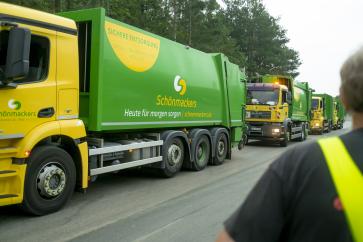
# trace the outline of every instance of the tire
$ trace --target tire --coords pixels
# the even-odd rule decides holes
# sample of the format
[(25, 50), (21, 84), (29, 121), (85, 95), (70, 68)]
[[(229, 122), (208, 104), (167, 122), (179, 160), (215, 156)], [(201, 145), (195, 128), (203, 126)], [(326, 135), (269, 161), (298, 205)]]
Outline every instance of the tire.
[(290, 139), (290, 133), (288, 129), (285, 133), (285, 136), (283, 141), (280, 141), (280, 146), (283, 147), (287, 147), (288, 144)]
[(183, 143), (180, 138), (176, 137), (175, 137), (170, 140), (170, 142), (165, 142), (162, 151), (163, 149), (163, 160), (165, 164), (165, 168), (164, 168), (160, 170), (160, 175), (161, 175), (166, 178), (170, 178), (174, 176), (175, 176), (175, 174), (179, 172), (183, 164), (185, 153), (185, 149)]
[(305, 125), (302, 126), (301, 137), (300, 136), (299, 141), (301, 141), (301, 142), (305, 140), (306, 140), (306, 132)]
[(199, 136), (195, 146), (194, 153), (194, 158), (192, 164), (192, 170), (196, 171), (200, 171), (204, 169), (207, 165), (209, 161), (210, 153), (210, 143), (208, 138), (206, 135), (203, 135)]
[(34, 149), (28, 161), (24, 187), (24, 199), (21, 207), (26, 212), (37, 216), (48, 214), (60, 210), (70, 199), (74, 191), (76, 180), (76, 168), (71, 156), (64, 150), (56, 146), (41, 146)]
[(215, 157), (212, 159), (211, 164), (212, 165), (219, 165), (223, 164), (227, 155), (228, 147), (228, 141), (227, 137), (225, 133), (219, 133), (216, 139), (216, 142), (214, 146), (215, 148)]

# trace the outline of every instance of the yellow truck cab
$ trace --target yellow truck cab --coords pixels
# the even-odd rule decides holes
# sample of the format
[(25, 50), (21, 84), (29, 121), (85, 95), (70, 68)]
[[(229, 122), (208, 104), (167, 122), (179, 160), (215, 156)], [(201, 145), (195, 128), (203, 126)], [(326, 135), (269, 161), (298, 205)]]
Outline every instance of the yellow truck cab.
[[(19, 203), (23, 201), (25, 178), (27, 167), (26, 161), (33, 152), (44, 154), (50, 150), (42, 150), (41, 145), (45, 143), (51, 144), (60, 141), (66, 152), (60, 152), (58, 157), (48, 157), (46, 164), (41, 170), (39, 174), (34, 174), (48, 187), (38, 187), (35, 183), (33, 189), (38, 189), (42, 196), (50, 198), (61, 191), (65, 182), (78, 183), (80, 187), (86, 188), (88, 183), (88, 149), (84, 139), (86, 135), (84, 124), (78, 117), (78, 62), (77, 29), (74, 21), (53, 15), (0, 2), (0, 74), (3, 80), (0, 84), (1, 97), (0, 106), (0, 206)], [(77, 166), (79, 174), (87, 174), (79, 177), (77, 181), (64, 181), (64, 172), (75, 172), (72, 166)], [(75, 160), (75, 163), (61, 169), (57, 163), (50, 160), (60, 158)], [(28, 60), (23, 56), (30, 56)], [(28, 167), (28, 172), (33, 168)], [(25, 62), (29, 61), (29, 66)], [(65, 191), (69, 193), (74, 191)]]
[(313, 133), (323, 134), (325, 132), (330, 132), (334, 125), (334, 116), (335, 118), (337, 114), (338, 113), (334, 112), (334, 108), (333, 97), (327, 94), (315, 94), (314, 92), (312, 99), (312, 107), (311, 111), (312, 113), (311, 126), (311, 130), (309, 130)]
[(317, 132), (321, 134), (323, 134), (324, 130), (324, 121), (323, 108), (323, 104), (322, 97), (313, 97), (312, 100), (312, 111), (311, 130), (313, 132)]
[(336, 100), (334, 100), (333, 111), (333, 121), (332, 126), (334, 130), (338, 129), (339, 125), (338, 109), (338, 104)]
[(259, 140), (277, 142), (282, 146), (286, 146), (290, 140), (298, 139), (302, 141), (306, 139), (309, 127), (311, 98), (311, 89), (309, 89), (308, 83), (298, 82), (294, 82), (293, 78), (279, 75), (267, 75), (262, 77), (261, 83), (249, 83), (247, 87), (247, 97), (246, 118), (248, 129), (247, 135), (249, 140)]

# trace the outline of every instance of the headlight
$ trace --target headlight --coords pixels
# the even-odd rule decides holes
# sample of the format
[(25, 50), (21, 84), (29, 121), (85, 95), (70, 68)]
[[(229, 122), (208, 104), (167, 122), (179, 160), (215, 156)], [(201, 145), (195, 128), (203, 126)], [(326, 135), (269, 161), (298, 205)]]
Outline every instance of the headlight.
[(272, 131), (274, 133), (280, 133), (280, 129), (278, 128), (273, 128)]
[(313, 126), (318, 127), (320, 126), (319, 123), (314, 123), (316, 124)]

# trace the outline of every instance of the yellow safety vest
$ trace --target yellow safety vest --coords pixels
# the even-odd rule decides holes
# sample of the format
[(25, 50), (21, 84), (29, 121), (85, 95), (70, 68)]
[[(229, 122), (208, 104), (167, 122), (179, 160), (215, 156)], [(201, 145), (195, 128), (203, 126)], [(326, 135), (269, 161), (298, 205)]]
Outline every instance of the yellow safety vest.
[(318, 141), (326, 160), (337, 191), (343, 206), (348, 223), (355, 242), (363, 242), (363, 176), (359, 169), (354, 162), (341, 139), (337, 137), (322, 139)]

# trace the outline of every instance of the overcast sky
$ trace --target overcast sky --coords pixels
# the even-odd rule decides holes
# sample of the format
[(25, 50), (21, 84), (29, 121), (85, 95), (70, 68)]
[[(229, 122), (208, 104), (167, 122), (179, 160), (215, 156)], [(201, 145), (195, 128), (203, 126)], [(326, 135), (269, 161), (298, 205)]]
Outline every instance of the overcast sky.
[(317, 92), (325, 92), (334, 95), (338, 94), (340, 81), (339, 76), (339, 70), (341, 65), (347, 57), (360, 47), (363, 46), (363, 0), (263, 0), (271, 15), (276, 17), (280, 16), (280, 23), (287, 31), (287, 35), (290, 40), (289, 46), (293, 48), (299, 52), (302, 64), (299, 70), (300, 74), (297, 79), (301, 81), (308, 81)]
[[(308, 81), (317, 92), (324, 92), (333, 95), (337, 95), (339, 91), (340, 80), (339, 77), (339, 69), (346, 58), (356, 50), (363, 45), (363, 0), (263, 0), (264, 3), (271, 15), (275, 17), (280, 17), (280, 23), (287, 31), (287, 35), (290, 40), (289, 46), (298, 51), (302, 64), (299, 69), (300, 74), (296, 79), (302, 81)], [(223, 6), (222, 0), (216, 0)]]

